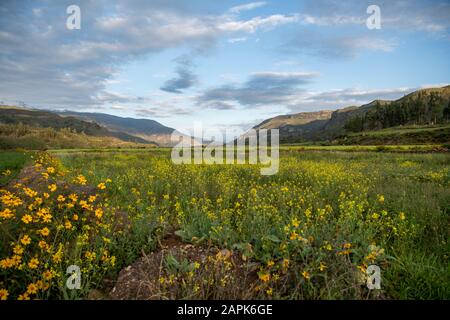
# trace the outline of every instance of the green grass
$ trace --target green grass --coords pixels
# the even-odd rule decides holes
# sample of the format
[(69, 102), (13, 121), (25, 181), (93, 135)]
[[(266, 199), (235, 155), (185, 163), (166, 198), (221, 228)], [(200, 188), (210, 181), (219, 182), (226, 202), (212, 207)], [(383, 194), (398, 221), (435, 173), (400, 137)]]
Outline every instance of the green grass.
[[(208, 243), (223, 248), (251, 248), (250, 256), (255, 263), (261, 264), (261, 272), (272, 272), (265, 265), (270, 261), (280, 264), (282, 259), (289, 258), (292, 267), (282, 278), (290, 285), (269, 282), (275, 298), (308, 299), (363, 298), (368, 295), (356, 285), (352, 270), (363, 263), (370, 252), (369, 245), (374, 244), (385, 249), (385, 256), (374, 262), (382, 266), (382, 296), (396, 299), (450, 299), (449, 249), (450, 175), (450, 155), (445, 153), (400, 153), (366, 152), (367, 147), (357, 147), (358, 152), (339, 152), (349, 150), (347, 146), (320, 147), (328, 152), (298, 152), (306, 147), (282, 147), (279, 174), (272, 176), (261, 176), (257, 167), (245, 165), (175, 165), (170, 162), (170, 150), (161, 148), (145, 152), (141, 150), (104, 152), (55, 152), (72, 175), (84, 174), (92, 185), (111, 178), (112, 182), (108, 190), (110, 206), (119, 208), (153, 226), (159, 226), (164, 230), (178, 230), (184, 241), (200, 245)], [(335, 249), (346, 243), (352, 243), (352, 255), (347, 258), (322, 249), (326, 243), (331, 243)], [(292, 230), (296, 230), (305, 238), (315, 239), (306, 244), (290, 240)], [(299, 273), (306, 269), (314, 280), (305, 281)], [(328, 206), (331, 211), (322, 219), (316, 214)], [(139, 247), (118, 250), (117, 255), (129, 254)], [(324, 262), (328, 267), (324, 273), (317, 270), (319, 262)], [(291, 224), (294, 218), (300, 221), (299, 229), (295, 229)], [(136, 242), (146, 239), (146, 235), (139, 231)], [(406, 215), (405, 222), (398, 218), (402, 212)], [(404, 146), (410, 151), (418, 146)], [(377, 150), (375, 145), (368, 150)]]
[(450, 125), (442, 125), (402, 126), (370, 131), (366, 131), (355, 133), (350, 133), (344, 137), (336, 139), (332, 144), (361, 145), (380, 145), (419, 144), (447, 144), (450, 140)]
[(27, 162), (30, 158), (30, 153), (11, 151), (0, 151), (0, 186), (4, 186), (6, 184), (17, 175)]
[(283, 145), (279, 148), (282, 150), (291, 151), (295, 150), (298, 151), (331, 151), (354, 152), (378, 152), (382, 151), (389, 152), (430, 152), (442, 150), (442, 146), (439, 144), (428, 144), (416, 145), (412, 145), (348, 145), (330, 145), (326, 146), (312, 145)]
[(428, 132), (440, 130), (445, 129), (449, 130), (450, 128), (450, 124), (445, 124), (447, 125), (437, 125), (435, 126), (431, 125), (425, 126), (421, 126), (417, 125), (417, 126), (412, 125), (406, 126), (401, 126), (372, 131), (366, 131), (362, 133), (352, 133), (348, 135), (350, 136), (355, 136), (363, 134), (366, 135), (380, 135), (401, 134), (405, 133), (424, 132)]

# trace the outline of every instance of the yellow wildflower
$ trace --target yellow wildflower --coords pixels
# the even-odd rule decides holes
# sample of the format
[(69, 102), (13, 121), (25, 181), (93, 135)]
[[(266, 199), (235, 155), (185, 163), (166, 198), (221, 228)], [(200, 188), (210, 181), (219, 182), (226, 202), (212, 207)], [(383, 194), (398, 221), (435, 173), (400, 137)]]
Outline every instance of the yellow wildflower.
[(12, 218), (14, 215), (12, 211), (8, 208), (6, 208), (2, 211), (0, 211), (0, 218), (7, 219)]
[(47, 172), (51, 174), (55, 172), (55, 168), (53, 167), (48, 167), (47, 170)]
[(47, 243), (45, 242), (47, 241), (41, 240), (38, 244), (41, 249), (44, 250), (48, 250), (49, 247)]
[(97, 186), (98, 189), (103, 190), (107, 187), (106, 186), (105, 183), (101, 182), (103, 183), (99, 183)]
[(99, 208), (95, 210), (95, 215), (99, 220), (103, 215), (103, 210), (100, 208)]
[(31, 269), (35, 269), (38, 268), (39, 262), (40, 261), (36, 258), (32, 258), (28, 263), (28, 267)]
[(33, 294), (37, 293), (38, 289), (39, 288), (35, 285), (37, 284), (32, 283), (28, 285), (27, 288), (27, 293), (29, 294)]
[(25, 214), (22, 218), (21, 220), (26, 224), (30, 223), (30, 221), (31, 223), (33, 219), (31, 215), (27, 214)]
[(44, 279), (48, 281), (52, 279), (53, 277), (53, 273), (49, 270), (45, 270), (47, 271), (44, 271), (42, 275)]
[(30, 300), (29, 295), (27, 293), (23, 293), (25, 294), (22, 294), (18, 296), (18, 300)]
[(5, 289), (0, 289), (0, 300), (7, 300), (8, 296), (9, 296), (9, 292)]
[(270, 279), (270, 273), (260, 273), (259, 275), (259, 279), (263, 281), (264, 282), (268, 282)]
[(86, 185), (87, 181), (85, 177), (82, 175), (78, 175), (74, 180), (74, 182), (79, 184), (82, 185)]
[(44, 223), (48, 223), (51, 222), (52, 218), (52, 215), (48, 213), (44, 215), (42, 219)]
[(303, 278), (306, 278), (304, 279), (309, 280), (310, 279), (310, 275), (309, 272), (305, 271), (303, 271), (302, 274)]
[(27, 245), (31, 243), (31, 239), (28, 235), (24, 235), (21, 239), (22, 240), (20, 240), (23, 245)]
[(45, 237), (49, 235), (50, 234), (50, 230), (46, 227), (45, 227), (40, 230), (37, 231), (41, 234), (41, 235)]
[(19, 255), (23, 254), (24, 250), (23, 247), (17, 244), (17, 245), (14, 246), (13, 251), (15, 254)]

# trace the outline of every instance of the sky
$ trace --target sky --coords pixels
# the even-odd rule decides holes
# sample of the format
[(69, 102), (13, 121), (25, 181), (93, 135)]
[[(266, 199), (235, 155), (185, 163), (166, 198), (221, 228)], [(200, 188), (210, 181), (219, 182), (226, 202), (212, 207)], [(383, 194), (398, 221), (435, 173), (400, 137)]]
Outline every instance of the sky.
[[(9, 104), (24, 104), (37, 108), (107, 113), (121, 116), (152, 119), (182, 131), (193, 127), (195, 121), (200, 121), (205, 129), (212, 131), (228, 129), (248, 129), (265, 119), (281, 114), (334, 109), (367, 103), (375, 99), (395, 99), (420, 88), (450, 84), (450, 0), (339, 1), (335, 0), (220, 1), (216, 0), (22, 1), (1, 0), (0, 5), (0, 101)], [(67, 20), (73, 21), (66, 8), (76, 4), (80, 10), (80, 29), (67, 28)], [(369, 5), (377, 5), (380, 11), (380, 28), (368, 28), (366, 21), (374, 12), (367, 12)]]

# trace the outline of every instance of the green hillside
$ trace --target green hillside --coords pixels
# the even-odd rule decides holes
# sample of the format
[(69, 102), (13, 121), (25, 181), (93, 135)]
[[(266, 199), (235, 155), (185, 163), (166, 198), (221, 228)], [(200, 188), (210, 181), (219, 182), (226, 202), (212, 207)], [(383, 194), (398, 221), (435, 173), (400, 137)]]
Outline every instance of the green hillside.
[(121, 140), (115, 137), (105, 136), (93, 136), (82, 133), (78, 133), (69, 128), (64, 128), (60, 129), (37, 127), (20, 124), (0, 124), (0, 149), (20, 149), (35, 150), (58, 149), (87, 148), (123, 148), (150, 147), (155, 146), (146, 142), (145, 144)]
[(356, 133), (350, 133), (333, 141), (332, 144), (355, 145), (372, 145), (421, 144), (445, 144), (450, 146), (450, 124), (444, 125), (424, 125), (402, 126), (394, 127), (378, 130), (368, 131), (364, 131)]
[[(332, 111), (310, 112), (279, 116), (266, 120), (253, 128), (258, 129), (279, 129), (281, 143), (328, 142), (352, 144), (352, 143), (373, 144), (418, 143), (448, 143), (448, 127), (444, 126), (450, 122), (450, 86), (439, 88), (431, 88), (418, 90), (395, 101), (377, 100), (361, 106), (352, 106)], [(400, 127), (392, 131), (387, 131), (377, 135), (373, 134), (374, 131), (395, 127)], [(415, 125), (415, 132), (407, 131), (401, 127)], [(418, 130), (420, 126), (423, 130)], [(362, 133), (358, 135), (354, 133)]]
[(81, 133), (87, 136), (98, 137), (104, 137), (115, 138), (127, 142), (141, 143), (145, 144), (150, 142), (146, 140), (120, 131), (112, 131), (94, 122), (85, 121), (72, 117), (64, 117), (52, 112), (32, 109), (14, 108), (3, 106), (0, 110), (0, 124), (13, 125), (22, 124), (26, 126), (40, 128), (51, 128), (56, 130), (67, 129), (74, 133)]
[(381, 104), (378, 100), (373, 107), (364, 114), (356, 115), (347, 122), (344, 127), (347, 131), (354, 132), (359, 132), (369, 130), (377, 130), (402, 125), (408, 125), (412, 124), (417, 125), (441, 124), (450, 122), (450, 86), (442, 88), (424, 89), (410, 94), (398, 100), (388, 103)]

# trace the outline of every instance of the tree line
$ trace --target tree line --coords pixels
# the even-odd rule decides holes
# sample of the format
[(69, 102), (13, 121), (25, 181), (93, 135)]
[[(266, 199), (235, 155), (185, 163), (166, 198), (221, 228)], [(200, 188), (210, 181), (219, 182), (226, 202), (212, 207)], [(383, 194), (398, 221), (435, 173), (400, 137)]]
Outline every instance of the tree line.
[(368, 130), (377, 130), (385, 128), (403, 125), (430, 125), (446, 123), (450, 123), (450, 99), (442, 96), (435, 92), (428, 93), (418, 92), (418, 94), (413, 96), (389, 103), (382, 103), (378, 100), (374, 107), (364, 114), (355, 116), (348, 120), (344, 127), (347, 131), (358, 132)]

